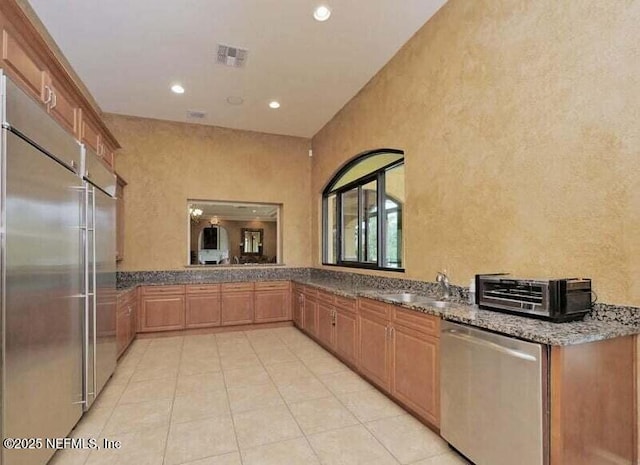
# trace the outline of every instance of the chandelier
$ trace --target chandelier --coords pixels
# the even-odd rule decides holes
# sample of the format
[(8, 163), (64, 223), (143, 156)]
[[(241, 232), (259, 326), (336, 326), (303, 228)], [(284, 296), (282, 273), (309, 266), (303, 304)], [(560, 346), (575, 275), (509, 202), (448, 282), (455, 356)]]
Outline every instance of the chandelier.
[(197, 222), (198, 222), (203, 213), (203, 210), (196, 207), (189, 207), (189, 214), (192, 221)]

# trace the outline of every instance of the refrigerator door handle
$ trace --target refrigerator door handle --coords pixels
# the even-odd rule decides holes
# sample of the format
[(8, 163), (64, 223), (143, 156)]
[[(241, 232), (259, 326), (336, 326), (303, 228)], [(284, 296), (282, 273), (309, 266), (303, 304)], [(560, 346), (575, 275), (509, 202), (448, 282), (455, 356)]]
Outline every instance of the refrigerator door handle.
[(95, 188), (91, 187), (92, 194), (91, 197), (91, 223), (92, 227), (90, 231), (92, 238), (92, 249), (91, 253), (92, 261), (92, 281), (91, 285), (92, 297), (93, 335), (92, 333), (94, 351), (93, 349), (93, 377), (92, 375), (93, 393), (94, 397), (97, 396), (98, 389), (97, 386), (97, 350), (96, 346), (97, 342), (97, 307), (97, 279), (96, 274), (97, 270), (96, 263), (96, 207)]

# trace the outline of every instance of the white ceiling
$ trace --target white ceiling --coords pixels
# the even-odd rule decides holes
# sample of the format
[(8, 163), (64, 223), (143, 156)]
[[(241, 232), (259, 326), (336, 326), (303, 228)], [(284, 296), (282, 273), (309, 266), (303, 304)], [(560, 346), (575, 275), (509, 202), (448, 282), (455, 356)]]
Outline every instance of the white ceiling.
[[(104, 111), (108, 112), (186, 122), (186, 110), (205, 111), (208, 117), (200, 123), (272, 133), (311, 137), (353, 96), (447, 0), (325, 0), (332, 10), (332, 17), (323, 24), (312, 19), (313, 8), (321, 2), (313, 0), (195, 0), (167, 1), (145, 0), (29, 0), (33, 8), (73, 67)], [(249, 49), (245, 68), (237, 69), (215, 64), (218, 43)], [(170, 93), (169, 86), (178, 81), (187, 89), (184, 95)], [(240, 96), (245, 100), (242, 106), (232, 106), (225, 100), (230, 96)], [(267, 105), (273, 98), (281, 102), (281, 109), (271, 110)]]

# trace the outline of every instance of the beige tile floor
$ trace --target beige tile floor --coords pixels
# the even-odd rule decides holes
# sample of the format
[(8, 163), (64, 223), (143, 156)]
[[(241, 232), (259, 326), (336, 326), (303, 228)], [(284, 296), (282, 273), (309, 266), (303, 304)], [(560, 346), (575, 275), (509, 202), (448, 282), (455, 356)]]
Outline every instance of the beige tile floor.
[(93, 437), (122, 441), (120, 450), (61, 451), (52, 460), (51, 465), (275, 465), (351, 464), (374, 465), (397, 464), (433, 465), (461, 465), (467, 463), (449, 449), (444, 441), (380, 393), (347, 367), (294, 327), (204, 335), (136, 340), (120, 362), (114, 375), (91, 410), (72, 432), (73, 437)]

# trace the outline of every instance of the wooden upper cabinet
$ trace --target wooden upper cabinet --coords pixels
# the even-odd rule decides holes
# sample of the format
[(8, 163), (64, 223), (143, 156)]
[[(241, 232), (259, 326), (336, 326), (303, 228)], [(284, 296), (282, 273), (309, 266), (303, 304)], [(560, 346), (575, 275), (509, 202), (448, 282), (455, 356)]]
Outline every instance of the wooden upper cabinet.
[(66, 130), (101, 156), (106, 165), (113, 168), (115, 164), (114, 154), (119, 145), (103, 121), (100, 111), (95, 105), (91, 97), (85, 94), (82, 83), (78, 82), (76, 77), (57, 56), (57, 52), (51, 50), (47, 40), (29, 18), (30, 14), (16, 0), (0, 1), (0, 67), (16, 84), (36, 101)]
[(75, 101), (69, 92), (65, 91), (63, 87), (50, 79), (47, 74), (47, 81), (45, 85), (45, 99), (47, 106), (47, 110), (52, 117), (65, 129), (76, 137), (80, 139), (80, 124), (81, 114), (80, 107)]
[[(24, 90), (41, 103), (45, 103), (45, 87), (47, 79), (45, 67), (38, 62), (33, 53), (28, 50), (23, 41), (19, 40), (15, 33), (7, 28), (5, 23), (2, 32), (2, 56), (3, 66), (16, 81), (21, 85)], [(4, 18), (0, 17), (0, 21), (7, 22)]]
[(125, 205), (124, 201), (125, 187), (127, 184), (125, 180), (118, 175), (117, 177), (116, 192), (116, 261), (121, 261), (124, 257), (124, 248), (125, 236), (124, 232), (125, 222)]
[(87, 119), (83, 116), (81, 126), (81, 141), (99, 155), (100, 139), (100, 135), (99, 131), (96, 126), (92, 122)]

